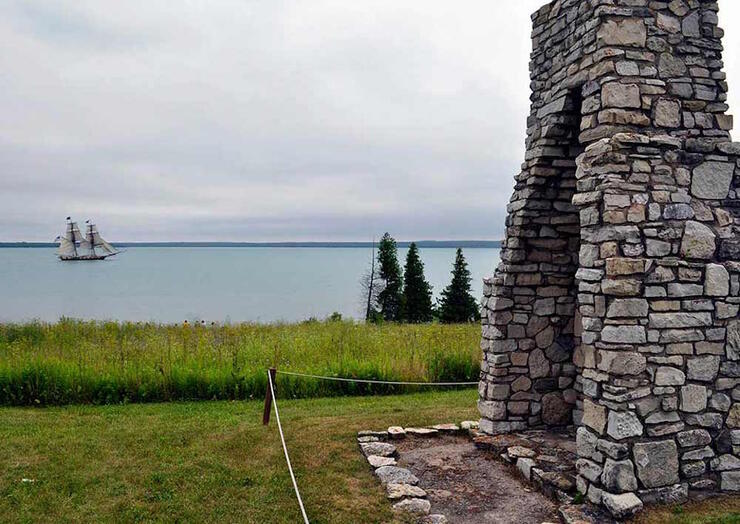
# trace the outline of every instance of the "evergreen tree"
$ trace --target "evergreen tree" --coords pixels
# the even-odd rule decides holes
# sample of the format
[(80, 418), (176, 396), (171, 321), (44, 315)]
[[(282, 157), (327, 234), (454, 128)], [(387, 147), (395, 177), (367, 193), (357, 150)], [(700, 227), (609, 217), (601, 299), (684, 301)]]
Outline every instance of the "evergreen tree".
[(383, 288), (377, 296), (377, 303), (383, 318), (387, 321), (397, 321), (401, 320), (401, 307), (403, 279), (401, 275), (401, 271), (397, 256), (397, 248), (395, 240), (386, 232), (381, 239), (378, 248), (378, 254), (379, 276), (383, 284)]
[(440, 321), (444, 323), (464, 323), (474, 321), (480, 319), (480, 311), (477, 302), (471, 293), (470, 288), (471, 276), (461, 249), (458, 248), (452, 272), (452, 282), (442, 291), (439, 311)]
[(419, 256), (419, 252), (416, 244), (412, 242), (409, 247), (405, 266), (403, 296), (403, 316), (405, 320), (411, 323), (429, 322), (433, 319), (432, 296), (431, 287), (424, 277), (424, 266)]

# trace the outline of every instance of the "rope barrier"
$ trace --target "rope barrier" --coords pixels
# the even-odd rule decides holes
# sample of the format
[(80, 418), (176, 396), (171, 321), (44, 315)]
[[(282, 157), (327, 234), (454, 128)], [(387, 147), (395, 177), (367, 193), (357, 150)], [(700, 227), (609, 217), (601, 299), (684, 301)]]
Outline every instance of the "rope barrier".
[(271, 374), (268, 371), (268, 381), (273, 402), (276, 420), (287, 464), (293, 485), (298, 501), (303, 518), (305, 524), (310, 524), (309, 520), (307, 516), (294, 474), (286, 445), (280, 420), (276, 396), (275, 395)]
[(478, 385), (479, 381), (473, 382), (440, 382), (436, 383), (422, 382), (385, 381), (366, 379), (355, 379), (340, 377), (332, 377), (285, 371), (278, 371), (275, 372), (279, 374), (303, 377), (344, 382), (352, 382), (374, 384), (401, 385), (420, 386), (438, 386), (442, 387), (453, 386), (469, 386)]

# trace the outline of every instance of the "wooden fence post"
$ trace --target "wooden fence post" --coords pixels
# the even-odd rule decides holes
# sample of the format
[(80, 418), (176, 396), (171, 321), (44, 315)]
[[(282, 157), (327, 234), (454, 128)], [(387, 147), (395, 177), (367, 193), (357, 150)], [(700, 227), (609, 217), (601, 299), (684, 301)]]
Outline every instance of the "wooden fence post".
[[(271, 409), (273, 400), (269, 382), (268, 383), (266, 389), (265, 402), (264, 406), (263, 419), (263, 425), (268, 425), (270, 421)], [(276, 383), (275, 379), (276, 373), (276, 368), (269, 368), (269, 375), (272, 381), (273, 387), (276, 391)]]

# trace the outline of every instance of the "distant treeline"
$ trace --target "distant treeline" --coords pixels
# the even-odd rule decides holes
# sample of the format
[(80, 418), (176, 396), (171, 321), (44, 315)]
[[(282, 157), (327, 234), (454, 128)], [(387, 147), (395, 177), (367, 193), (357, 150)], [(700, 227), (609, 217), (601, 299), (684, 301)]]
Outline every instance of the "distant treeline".
[[(282, 247), (291, 248), (369, 248), (373, 247), (373, 242), (111, 242), (118, 247), (269, 247), (278, 248)], [(407, 248), (414, 242), (418, 248), (501, 248), (501, 241), (477, 240), (462, 240), (458, 241), (436, 240), (424, 240), (415, 242), (409, 241), (403, 241), (397, 242), (398, 247)], [(56, 247), (58, 243), (48, 242), (0, 242), (0, 248), (45, 248)]]

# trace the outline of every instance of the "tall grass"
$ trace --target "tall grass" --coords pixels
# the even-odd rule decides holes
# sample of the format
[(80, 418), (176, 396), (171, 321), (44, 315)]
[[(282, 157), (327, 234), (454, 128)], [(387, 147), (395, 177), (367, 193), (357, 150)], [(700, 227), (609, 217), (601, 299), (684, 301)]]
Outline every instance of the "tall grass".
[[(267, 368), (336, 376), (397, 381), (475, 381), (479, 372), (479, 327), (475, 325), (368, 325), (349, 322), (307, 322), (299, 324), (169, 325), (144, 323), (90, 322), (63, 319), (57, 323), (0, 324), (0, 405), (44, 405), (78, 403), (99, 404), (204, 399), (246, 399), (264, 396)], [(394, 393), (416, 390), (421, 388), (332, 382), (279, 375), (277, 384), (279, 397), (300, 397)]]

